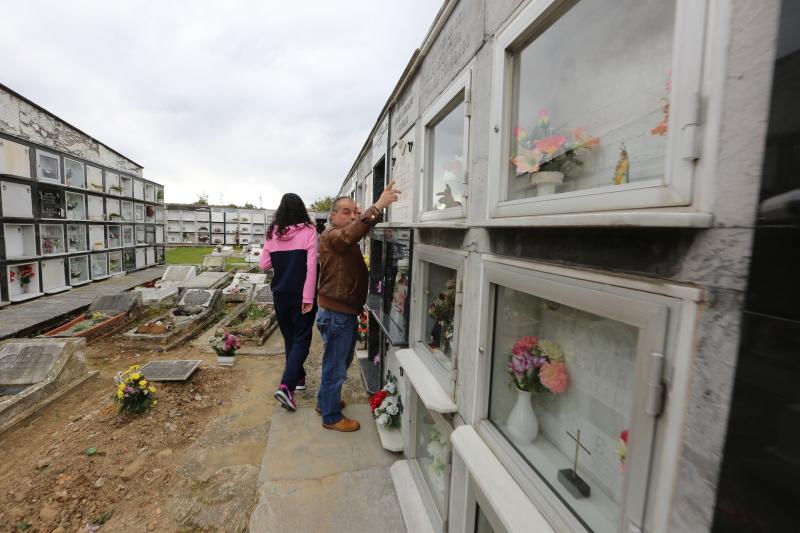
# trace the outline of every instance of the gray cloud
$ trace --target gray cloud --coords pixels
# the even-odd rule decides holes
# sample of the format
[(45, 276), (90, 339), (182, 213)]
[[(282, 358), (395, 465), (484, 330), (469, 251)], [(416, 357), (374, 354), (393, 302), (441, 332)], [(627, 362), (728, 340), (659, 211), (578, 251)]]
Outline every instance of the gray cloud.
[(4, 4), (0, 49), (0, 71), (5, 84), (145, 166), (145, 176), (165, 184), (167, 202), (191, 202), (204, 190), (212, 202), (257, 203), (260, 194), (265, 207), (274, 207), (284, 192), (295, 191), (309, 202), (322, 195), (335, 193), (386, 99), (415, 48), (419, 45), (440, 5), (436, 0), (408, 0), (402, 3), (381, 0), (288, 2), (266, 1), (128, 1), (18, 2)]

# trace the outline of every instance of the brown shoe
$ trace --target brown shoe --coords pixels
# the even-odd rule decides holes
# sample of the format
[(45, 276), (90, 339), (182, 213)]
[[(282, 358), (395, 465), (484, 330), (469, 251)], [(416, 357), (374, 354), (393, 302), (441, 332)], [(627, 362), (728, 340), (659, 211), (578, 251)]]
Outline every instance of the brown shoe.
[(323, 423), (324, 428), (342, 432), (351, 432), (356, 431), (360, 429), (360, 425), (358, 421), (344, 417), (335, 424), (327, 424)]
[[(340, 409), (344, 409), (346, 407), (346, 403), (344, 400), (340, 400)], [(322, 414), (321, 410), (319, 406), (316, 406), (315, 408), (316, 412), (320, 415)]]

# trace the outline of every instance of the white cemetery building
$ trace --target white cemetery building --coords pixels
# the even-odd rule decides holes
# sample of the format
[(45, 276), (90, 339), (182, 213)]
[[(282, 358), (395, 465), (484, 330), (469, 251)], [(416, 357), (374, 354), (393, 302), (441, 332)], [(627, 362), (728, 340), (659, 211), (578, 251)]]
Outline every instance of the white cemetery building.
[(8, 88), (0, 84), (0, 240), (2, 280), (0, 302), (18, 302), (135, 270), (164, 261), (165, 228), (164, 186), (143, 177), (143, 167)]
[[(733, 454), (736, 442), (726, 440), (747, 292), (760, 192), (769, 196), (789, 173), (762, 179), (780, 1), (708, 0), (460, 0), (446, 1), (385, 104), (339, 191), (367, 206), (391, 179), (403, 193), (364, 247), (370, 263), (368, 358), (361, 360), (366, 382), (374, 359), (379, 363), (380, 385), (396, 375), (404, 409), (401, 428), (403, 458), (391, 469), (409, 531), (490, 532), (626, 532), (708, 531), (729, 519), (731, 509), (756, 513), (754, 501), (771, 495), (777, 482), (760, 480), (748, 503), (726, 496), (719, 484), (725, 446)], [(775, 404), (759, 453), (784, 442), (770, 464), (776, 474), (798, 461), (798, 432), (777, 435), (798, 423), (797, 409), (783, 409), (793, 385), (746, 382)], [(786, 40), (777, 58), (798, 64), (798, 42)], [(762, 366), (764, 381), (783, 372), (777, 359)], [(761, 432), (756, 416), (740, 432)], [(793, 334), (781, 337), (800, 339), (800, 322), (792, 322)]]

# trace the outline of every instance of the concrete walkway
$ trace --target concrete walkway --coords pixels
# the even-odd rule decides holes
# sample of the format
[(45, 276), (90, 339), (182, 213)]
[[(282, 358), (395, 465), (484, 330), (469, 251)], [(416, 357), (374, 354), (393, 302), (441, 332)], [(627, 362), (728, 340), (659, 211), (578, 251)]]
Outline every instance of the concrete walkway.
[(0, 310), (0, 340), (30, 334), (56, 323), (72, 313), (87, 308), (97, 296), (116, 293), (126, 291), (145, 282), (160, 278), (167, 266), (158, 266), (95, 282), (53, 295), (47, 295), (27, 302), (10, 305)]
[(255, 533), (282, 533), (288, 531), (300, 531), (307, 533), (342, 532), (355, 533), (405, 533), (406, 530), (388, 468), (399, 458), (382, 448), (367, 404), (347, 406), (345, 413), (361, 422), (362, 430), (351, 433), (339, 433), (322, 428), (320, 418), (313, 408), (300, 408), (297, 412), (277, 411), (273, 417), (258, 479), (259, 503), (250, 517), (249, 531)]

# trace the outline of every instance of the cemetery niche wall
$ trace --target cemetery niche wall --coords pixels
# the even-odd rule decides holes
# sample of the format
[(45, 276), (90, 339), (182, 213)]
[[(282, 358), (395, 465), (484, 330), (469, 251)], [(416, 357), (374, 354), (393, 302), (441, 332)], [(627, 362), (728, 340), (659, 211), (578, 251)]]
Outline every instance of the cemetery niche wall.
[[(160, 227), (162, 236), (164, 221), (156, 218), (135, 220), (132, 202), (135, 182), (152, 189), (151, 199), (138, 205), (154, 210), (163, 209), (163, 186), (142, 178), (142, 167), (114, 151), (3, 86), (0, 87), (4, 107), (0, 111), (26, 108), (38, 122), (32, 129), (20, 126), (18, 119), (0, 120), (0, 240), (3, 250), (0, 266), (5, 275), (0, 286), (0, 302), (19, 302), (47, 293), (57, 292), (112, 275), (117, 275), (146, 266), (145, 261), (138, 265), (125, 261), (125, 254), (87, 255), (88, 251), (102, 251), (125, 247), (150, 246), (154, 265), (157, 257), (163, 257), (163, 252), (155, 249), (156, 242), (135, 241), (133, 237), (137, 232)], [(132, 224), (121, 228), (119, 224), (123, 220)]]
[[(370, 264), (368, 353), (360, 362), (368, 391), (378, 390), (391, 370), (406, 406), (400, 427), (405, 458), (391, 468), (406, 523), (426, 531), (555, 531), (559, 532), (710, 531), (730, 391), (758, 193), (758, 164), (762, 156), (771, 70), (766, 59), (773, 54), (777, 2), (758, 12), (702, 0), (634, 1), (584, 0), (574, 1), (446, 1), (421, 46), (413, 55), (343, 179), (338, 194), (355, 198), (366, 208), (389, 180), (397, 179), (404, 194), (366, 240), (363, 250)], [(414, 248), (406, 266), (387, 233), (407, 231)], [(401, 270), (408, 276), (409, 292), (398, 291)], [(391, 304), (405, 297), (411, 306), (404, 312)], [(733, 94), (745, 95), (754, 106), (736, 104)]]

